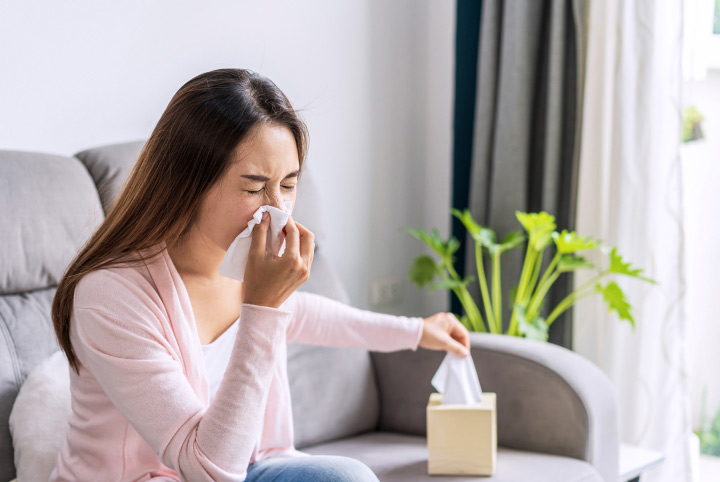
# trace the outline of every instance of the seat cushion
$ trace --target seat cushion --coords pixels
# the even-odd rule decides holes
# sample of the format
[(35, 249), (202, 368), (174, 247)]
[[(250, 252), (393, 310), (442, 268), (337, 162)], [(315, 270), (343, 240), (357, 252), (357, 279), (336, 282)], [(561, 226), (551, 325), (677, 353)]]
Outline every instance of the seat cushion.
[[(469, 481), (477, 482), (480, 477), (456, 475), (452, 476), (427, 475), (427, 446), (425, 437), (387, 432), (370, 432), (333, 442), (301, 448), (303, 452), (315, 455), (339, 455), (355, 458), (368, 465), (382, 482), (406, 481), (461, 482)], [(584, 461), (561, 456), (521, 451), (499, 447), (497, 455), (497, 468), (494, 476), (481, 479), (496, 482), (602, 482), (602, 478), (592, 465)]]

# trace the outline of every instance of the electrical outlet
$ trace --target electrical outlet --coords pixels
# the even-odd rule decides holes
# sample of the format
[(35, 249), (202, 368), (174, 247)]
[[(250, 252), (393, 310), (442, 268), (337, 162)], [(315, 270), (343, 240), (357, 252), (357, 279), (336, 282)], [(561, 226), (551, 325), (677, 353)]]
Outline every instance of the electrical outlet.
[(398, 276), (392, 276), (376, 279), (371, 282), (370, 290), (371, 304), (375, 306), (383, 305), (398, 304), (402, 299), (402, 278)]

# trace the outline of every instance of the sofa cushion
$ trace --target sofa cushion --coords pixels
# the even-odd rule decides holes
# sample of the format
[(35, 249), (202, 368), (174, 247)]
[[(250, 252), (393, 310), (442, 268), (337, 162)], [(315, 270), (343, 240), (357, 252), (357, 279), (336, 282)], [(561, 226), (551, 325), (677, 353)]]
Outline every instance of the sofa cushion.
[(340, 455), (354, 458), (368, 465), (382, 482), (406, 481), (461, 482), (475, 482), (479, 479), (495, 482), (515, 482), (522, 481), (545, 482), (602, 482), (602, 478), (592, 465), (586, 462), (572, 458), (503, 448), (498, 447), (496, 472), (494, 476), (488, 477), (454, 475), (450, 476), (434, 475), (430, 476), (427, 472), (427, 442), (425, 437), (387, 432), (371, 432), (364, 434), (328, 443), (304, 447), (301, 451), (315, 455)]
[(288, 348), (288, 377), (290, 386), (294, 424), (294, 436), (296, 448), (301, 450), (304, 446), (350, 436), (376, 429), (379, 415), (379, 403), (375, 377), (372, 368), (368, 351), (360, 348), (344, 348), (291, 344)]
[(77, 159), (48, 154), (13, 151), (0, 151), (0, 247), (0, 295), (47, 288), (58, 283), (68, 264), (103, 219), (103, 213), (95, 186), (86, 169)]
[(75, 156), (83, 162), (91, 175), (97, 187), (105, 213), (107, 213), (121, 190), (122, 186), (139, 155), (145, 143), (143, 140), (103, 146), (80, 151)]
[(69, 366), (64, 352), (58, 350), (37, 365), (28, 376), (15, 401), (9, 420), (14, 449), (14, 459), (18, 479), (23, 481), (48, 480), (55, 464), (66, 435), (71, 409)]
[(59, 348), (50, 318), (51, 303), (55, 292), (55, 287), (21, 294), (0, 296), (0, 480), (7, 480), (15, 476), (13, 461), (13, 446), (9, 429), (8, 421), (16, 396), (29, 373), (44, 359)]

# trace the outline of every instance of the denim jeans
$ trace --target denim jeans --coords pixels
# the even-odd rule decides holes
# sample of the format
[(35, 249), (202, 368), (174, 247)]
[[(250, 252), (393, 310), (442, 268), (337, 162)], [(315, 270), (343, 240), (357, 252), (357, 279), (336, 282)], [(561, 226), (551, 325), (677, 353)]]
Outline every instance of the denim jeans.
[(249, 465), (245, 482), (375, 482), (379, 482), (376, 476), (369, 467), (357, 460), (349, 457), (333, 455), (312, 455), (305, 457), (270, 457)]

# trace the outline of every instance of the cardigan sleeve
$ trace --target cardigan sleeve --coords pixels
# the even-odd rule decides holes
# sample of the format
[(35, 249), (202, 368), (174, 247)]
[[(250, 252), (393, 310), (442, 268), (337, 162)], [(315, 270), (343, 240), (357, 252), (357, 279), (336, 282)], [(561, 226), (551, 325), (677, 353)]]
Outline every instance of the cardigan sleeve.
[(356, 308), (323, 296), (306, 292), (296, 291), (293, 295), (293, 302), (289, 309), (292, 313), (288, 327), (287, 342), (340, 347), (359, 347), (374, 351), (387, 352), (405, 349), (417, 350), (423, 331), (423, 318), (389, 315)]
[(290, 314), (282, 310), (246, 304), (242, 305), (239, 327), (228, 368), (212, 402), (208, 407), (199, 400), (184, 373), (183, 366), (163, 335), (163, 324), (157, 321), (159, 310), (119, 284), (110, 291), (106, 283), (91, 289), (113, 294), (101, 309), (88, 306), (76, 306), (71, 325), (71, 342), (81, 365), (90, 372), (115, 406), (157, 454), (165, 465), (177, 471), (182, 480), (203, 481), (219, 480), (240, 481), (245, 479), (250, 458), (261, 427), (263, 413), (278, 351), (284, 341)]

